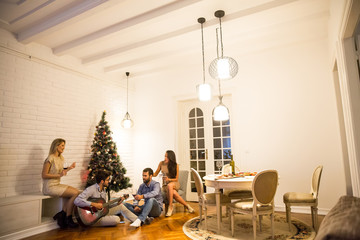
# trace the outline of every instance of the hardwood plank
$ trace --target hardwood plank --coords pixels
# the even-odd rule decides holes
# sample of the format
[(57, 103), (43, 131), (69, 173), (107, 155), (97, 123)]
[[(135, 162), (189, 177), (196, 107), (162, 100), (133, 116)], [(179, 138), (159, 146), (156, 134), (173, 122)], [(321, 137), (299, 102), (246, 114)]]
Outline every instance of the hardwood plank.
[[(124, 239), (135, 240), (140, 239), (147, 240), (158, 239), (181, 240), (186, 240), (190, 239), (183, 233), (182, 228), (183, 224), (190, 219), (198, 216), (198, 203), (194, 202), (188, 203), (195, 209), (195, 213), (191, 214), (187, 212), (184, 212), (182, 204), (175, 204), (174, 213), (172, 217), (165, 217), (164, 213), (159, 217), (154, 219), (151, 225), (145, 225), (137, 229), (130, 227), (130, 223), (126, 221), (124, 224), (119, 224), (115, 227), (94, 227), (70, 229), (60, 230), (62, 229), (57, 229), (46, 232), (25, 238), (24, 240), (78, 240), (103, 240)], [(292, 213), (292, 217), (296, 218), (310, 225), (311, 225), (311, 214), (304, 214)], [(208, 207), (209, 214), (215, 213), (216, 211), (215, 207)], [(320, 224), (324, 216), (319, 215), (319, 222)], [(285, 216), (285, 212), (279, 212), (277, 213)]]

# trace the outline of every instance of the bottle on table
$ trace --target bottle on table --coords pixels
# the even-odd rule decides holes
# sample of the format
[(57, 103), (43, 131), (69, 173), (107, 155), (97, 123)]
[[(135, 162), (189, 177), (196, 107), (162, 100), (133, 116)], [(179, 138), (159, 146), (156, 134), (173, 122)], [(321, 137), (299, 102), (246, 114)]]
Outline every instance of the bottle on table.
[(233, 159), (233, 155), (231, 155), (231, 159), (230, 163), (231, 169), (232, 174), (235, 175), (235, 163)]

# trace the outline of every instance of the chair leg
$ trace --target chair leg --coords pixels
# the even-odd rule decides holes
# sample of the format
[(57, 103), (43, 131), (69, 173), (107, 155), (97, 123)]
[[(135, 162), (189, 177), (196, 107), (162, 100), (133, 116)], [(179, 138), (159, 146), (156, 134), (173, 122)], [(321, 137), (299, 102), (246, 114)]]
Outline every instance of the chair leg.
[(291, 208), (289, 204), (286, 204), (286, 219), (288, 223), (289, 231), (291, 230)]
[(220, 222), (222, 222), (222, 206), (220, 204)]
[(311, 207), (312, 219), (313, 229), (314, 227), (315, 232), (317, 232), (318, 220), (318, 208), (316, 207)]
[(207, 230), (207, 207), (206, 205), (204, 210), (205, 220), (205, 230)]
[(260, 232), (262, 232), (262, 217), (264, 216), (260, 215), (259, 216), (259, 222), (260, 228)]
[(234, 224), (235, 226), (234, 221), (234, 214), (233, 210), (230, 210), (230, 218), (231, 220), (230, 221), (231, 225), (230, 223), (231, 227), (231, 232), (233, 238), (234, 236)]
[(253, 230), (253, 239), (256, 240), (256, 222), (257, 216), (255, 215), (252, 216)]
[(274, 239), (274, 213), (271, 213), (271, 225), (272, 239)]
[(202, 226), (202, 215), (203, 207), (200, 203), (199, 206), (199, 217), (200, 223)]

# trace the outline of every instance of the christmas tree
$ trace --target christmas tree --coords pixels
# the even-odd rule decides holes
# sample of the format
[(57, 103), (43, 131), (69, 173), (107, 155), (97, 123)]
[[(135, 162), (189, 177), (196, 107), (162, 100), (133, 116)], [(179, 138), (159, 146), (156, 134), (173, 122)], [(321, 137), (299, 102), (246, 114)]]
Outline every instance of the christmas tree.
[(108, 186), (107, 191), (110, 200), (110, 191), (112, 190), (116, 192), (131, 187), (132, 185), (129, 178), (125, 176), (126, 170), (120, 161), (120, 157), (117, 153), (117, 149), (116, 144), (112, 141), (111, 132), (108, 123), (105, 119), (106, 112), (104, 111), (101, 119), (99, 123), (96, 127), (96, 131), (94, 134), (95, 136), (91, 147), (92, 155), (88, 167), (89, 174), (88, 174), (86, 187), (87, 187), (97, 182), (95, 177), (98, 170), (102, 170), (107, 171), (111, 173), (111, 179)]

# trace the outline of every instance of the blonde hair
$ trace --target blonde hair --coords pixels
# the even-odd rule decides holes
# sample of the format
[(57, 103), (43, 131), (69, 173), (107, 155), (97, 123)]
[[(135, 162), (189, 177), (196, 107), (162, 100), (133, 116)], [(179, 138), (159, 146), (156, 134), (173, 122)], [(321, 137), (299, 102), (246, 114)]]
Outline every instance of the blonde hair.
[(52, 144), (51, 144), (49, 152), (49, 157), (52, 154), (56, 153), (57, 149), (58, 146), (63, 143), (67, 143), (66, 142), (65, 140), (61, 138), (56, 138), (58, 139), (53, 140)]

